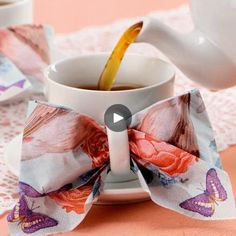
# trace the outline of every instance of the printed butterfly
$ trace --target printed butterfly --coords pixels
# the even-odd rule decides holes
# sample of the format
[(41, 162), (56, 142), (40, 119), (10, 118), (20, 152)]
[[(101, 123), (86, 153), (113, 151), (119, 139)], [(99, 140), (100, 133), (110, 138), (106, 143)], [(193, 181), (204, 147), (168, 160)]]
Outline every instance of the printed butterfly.
[(22, 194), (27, 196), (33, 198), (43, 197), (58, 192), (66, 191), (72, 188), (72, 184), (67, 184), (59, 189), (55, 191), (53, 191), (46, 193), (47, 192), (41, 193), (39, 192), (31, 186), (30, 185), (23, 182), (19, 182), (19, 189), (21, 194), (22, 192)]
[(7, 218), (8, 222), (19, 222), (24, 233), (29, 234), (33, 233), (41, 229), (52, 227), (56, 226), (58, 223), (58, 221), (43, 214), (33, 212), (33, 209), (29, 209), (26, 199), (23, 194), (19, 201), (10, 213)]
[(6, 86), (0, 85), (0, 92), (3, 92), (12, 87), (16, 87), (23, 88), (26, 81), (27, 80), (21, 80), (8, 86)]
[(204, 193), (200, 194), (181, 203), (178, 205), (182, 208), (191, 211), (196, 212), (206, 217), (210, 217), (214, 214), (215, 208), (215, 204), (217, 204), (217, 201), (224, 201), (227, 199), (227, 195), (226, 191), (222, 185), (219, 178), (218, 179), (217, 173), (215, 169), (211, 168), (212, 169), (209, 169), (206, 175), (206, 189)]
[(29, 185), (23, 182), (19, 182), (19, 187), (20, 191), (22, 194), (27, 196), (30, 197), (34, 198), (46, 196), (46, 194), (44, 193), (40, 193), (32, 187)]

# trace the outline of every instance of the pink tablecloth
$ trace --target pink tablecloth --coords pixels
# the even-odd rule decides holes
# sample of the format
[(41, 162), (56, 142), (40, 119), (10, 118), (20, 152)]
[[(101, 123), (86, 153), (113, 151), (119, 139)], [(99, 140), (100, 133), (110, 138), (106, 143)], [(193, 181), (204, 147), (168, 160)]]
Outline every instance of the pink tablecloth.
[[(17, 194), (17, 178), (8, 171), (3, 159), (3, 150), (5, 146), (14, 136), (22, 131), (23, 127), (27, 104), (27, 101), (26, 101), (5, 106), (0, 106), (0, 214), (1, 214), (8, 210), (14, 205)], [(127, 20), (121, 21), (103, 27), (93, 28), (88, 28), (69, 35), (57, 35), (55, 41), (56, 47), (60, 50), (62, 54), (69, 56), (74, 55), (89, 53), (96, 51), (110, 51), (113, 47), (119, 36), (126, 27), (132, 23), (134, 19)], [(210, 92), (209, 90), (199, 87), (206, 104), (216, 137), (219, 150), (223, 150), (232, 144), (236, 144), (236, 88), (233, 88), (218, 92)], [(187, 32), (192, 29), (192, 25), (190, 17), (188, 6), (184, 6), (167, 12), (155, 12), (150, 14), (158, 18), (175, 28), (183, 32)], [(178, 94), (198, 86), (186, 78), (177, 70), (177, 77), (175, 87), (175, 93)], [(144, 45), (132, 45), (129, 51), (148, 55), (154, 55), (163, 57), (156, 49), (149, 45), (142, 44)]]

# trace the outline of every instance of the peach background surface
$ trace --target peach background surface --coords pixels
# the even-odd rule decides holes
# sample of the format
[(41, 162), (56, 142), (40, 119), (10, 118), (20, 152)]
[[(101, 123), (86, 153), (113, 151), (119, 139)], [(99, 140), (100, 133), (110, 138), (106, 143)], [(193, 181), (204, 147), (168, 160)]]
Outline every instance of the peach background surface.
[(68, 32), (75, 31), (85, 26), (92, 25), (98, 25), (110, 23), (115, 20), (123, 18), (138, 16), (144, 15), (152, 11), (155, 11), (159, 9), (166, 9), (180, 5), (187, 2), (187, 0), (34, 0), (34, 10), (35, 16), (34, 18), (36, 23), (46, 23), (54, 26), (57, 32)]

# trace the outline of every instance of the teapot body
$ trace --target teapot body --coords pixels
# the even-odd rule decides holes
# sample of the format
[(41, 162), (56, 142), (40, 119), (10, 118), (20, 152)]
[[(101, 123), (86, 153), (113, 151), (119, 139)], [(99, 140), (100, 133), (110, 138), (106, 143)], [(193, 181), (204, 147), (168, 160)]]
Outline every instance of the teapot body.
[(236, 39), (236, 0), (190, 0), (190, 5), (193, 22), (196, 29), (202, 32), (204, 36), (214, 43), (218, 48), (236, 63), (236, 49), (235, 45)]
[(236, 0), (190, 0), (191, 13), (194, 25), (194, 30), (188, 34), (182, 34), (175, 31), (155, 18), (151, 17), (147, 17), (143, 19), (143, 27), (137, 39), (137, 42), (142, 42), (149, 43), (155, 46), (175, 64), (187, 77), (208, 88), (215, 90), (223, 89), (235, 86), (236, 84), (236, 24)]

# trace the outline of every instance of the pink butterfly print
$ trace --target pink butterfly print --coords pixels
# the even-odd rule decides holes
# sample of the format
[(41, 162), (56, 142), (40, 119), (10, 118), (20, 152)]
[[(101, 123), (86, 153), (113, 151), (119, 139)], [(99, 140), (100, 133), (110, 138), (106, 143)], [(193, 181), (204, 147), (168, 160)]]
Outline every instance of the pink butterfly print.
[(19, 201), (10, 213), (7, 218), (8, 222), (18, 222), (21, 227), (22, 231), (27, 234), (30, 234), (42, 229), (55, 226), (58, 225), (58, 221), (46, 215), (39, 213), (33, 212), (34, 209), (29, 209), (26, 199), (22, 194)]
[[(92, 161), (92, 166), (95, 168), (101, 166), (108, 161), (109, 156), (108, 143), (106, 134), (103, 127), (97, 124), (93, 119), (67, 109), (53, 107), (38, 103), (38, 104), (27, 120), (25, 129), (24, 130), (22, 152), (22, 161), (38, 158), (42, 155), (49, 153), (62, 153), (74, 150), (80, 147), (88, 156)], [(49, 134), (53, 134), (53, 138)]]
[(44, 27), (40, 25), (39, 26), (33, 25), (24, 25), (20, 26), (15, 26), (10, 28), (4, 29), (0, 29), (0, 52), (4, 54), (7, 57), (26, 75), (33, 76), (42, 80), (43, 80), (42, 70), (49, 64), (49, 45), (47, 41), (47, 38), (44, 31)]
[(206, 217), (211, 217), (214, 213), (215, 209), (215, 205), (217, 201), (225, 201), (227, 198), (227, 193), (220, 181), (220, 180), (215, 169), (212, 168), (207, 172), (206, 177), (206, 190), (202, 193), (179, 204), (180, 207), (184, 209), (198, 213)]
[(163, 104), (158, 104), (145, 113), (145, 114), (141, 119), (137, 129), (141, 131), (149, 134), (158, 138), (159, 139), (169, 143), (182, 149), (196, 156), (199, 156), (197, 141), (194, 133), (194, 129), (189, 113), (189, 106), (191, 97), (189, 93), (185, 95), (181, 96), (162, 103)]

